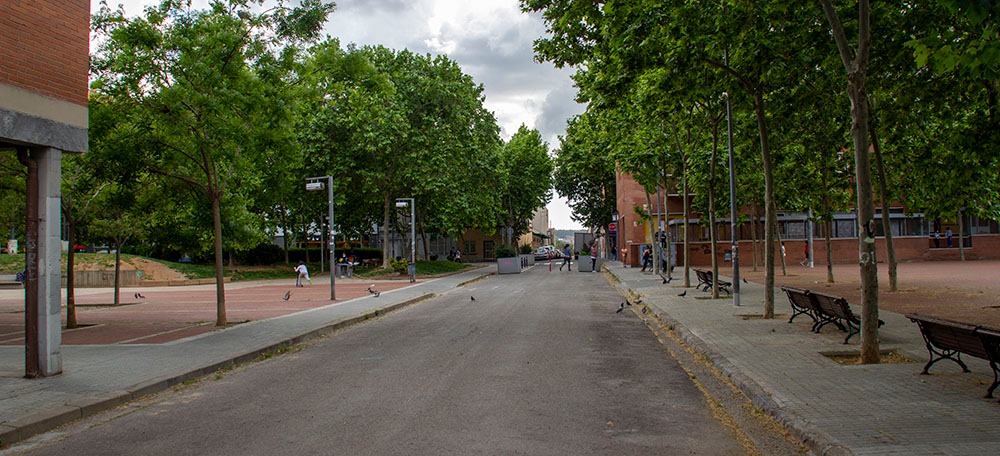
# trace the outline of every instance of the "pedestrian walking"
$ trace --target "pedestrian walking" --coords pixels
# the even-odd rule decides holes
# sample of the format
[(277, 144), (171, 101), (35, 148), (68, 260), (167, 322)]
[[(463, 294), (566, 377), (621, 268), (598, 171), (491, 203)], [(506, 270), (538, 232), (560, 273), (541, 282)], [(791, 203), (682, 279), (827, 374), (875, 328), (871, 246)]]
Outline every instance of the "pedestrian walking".
[(564, 266), (568, 266), (568, 271), (572, 272), (572, 265), (571, 261), (573, 253), (572, 246), (568, 243), (564, 248), (564, 261), (559, 268), (561, 272), (563, 267)]
[(945, 238), (946, 236), (946, 244), (948, 248), (952, 248), (953, 244), (953, 233), (950, 227), (946, 229)]
[(935, 230), (933, 234), (933, 239), (934, 247), (936, 248), (940, 248), (940, 234), (938, 230)]
[(646, 268), (649, 267), (652, 271), (652, 261), (651, 257), (652, 255), (651, 250), (649, 246), (645, 246), (641, 257), (642, 263), (642, 267), (641, 272), (646, 272)]
[(304, 287), (303, 278), (311, 285), (311, 279), (309, 275), (307, 267), (303, 261), (300, 261), (298, 265), (294, 269), (298, 274), (296, 280), (296, 287)]

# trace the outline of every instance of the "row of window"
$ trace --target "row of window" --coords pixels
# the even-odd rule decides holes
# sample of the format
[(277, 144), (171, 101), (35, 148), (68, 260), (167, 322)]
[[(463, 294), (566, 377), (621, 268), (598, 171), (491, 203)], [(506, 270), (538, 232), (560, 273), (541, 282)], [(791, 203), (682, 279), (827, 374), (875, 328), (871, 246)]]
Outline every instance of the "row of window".
[[(808, 223), (804, 214), (789, 214), (779, 217), (778, 226), (780, 238), (784, 240), (808, 239), (810, 227), (816, 231), (812, 235), (817, 238), (826, 238), (829, 226), (830, 238), (858, 238), (858, 226), (854, 213), (835, 214), (833, 221), (828, 225), (824, 223)], [(944, 236), (946, 229), (951, 228), (957, 236), (958, 223), (937, 223), (933, 220), (925, 219), (922, 214), (914, 215), (893, 214), (889, 217), (893, 237), (931, 237), (936, 230)], [(996, 221), (966, 215), (963, 225), (966, 235), (991, 234), (1000, 234), (1000, 224)], [(752, 230), (756, 228), (758, 240), (763, 238), (764, 221), (762, 217), (757, 224), (744, 223), (738, 227), (739, 239), (754, 239)], [(696, 220), (690, 220), (690, 241), (706, 241), (710, 239), (709, 228)], [(718, 219), (717, 226), (718, 239), (731, 239), (731, 227), (728, 219)], [(671, 239), (679, 239), (681, 221), (675, 219), (670, 222)], [(884, 236), (884, 228), (878, 214), (874, 230), (877, 237)]]

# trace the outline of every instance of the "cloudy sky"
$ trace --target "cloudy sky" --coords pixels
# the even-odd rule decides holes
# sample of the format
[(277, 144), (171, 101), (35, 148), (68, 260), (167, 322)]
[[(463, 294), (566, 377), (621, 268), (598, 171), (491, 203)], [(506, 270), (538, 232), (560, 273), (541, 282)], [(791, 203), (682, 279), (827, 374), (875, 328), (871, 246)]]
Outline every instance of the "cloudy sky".
[[(502, 129), (502, 135), (505, 140), (523, 124), (538, 130), (552, 149), (558, 146), (557, 136), (564, 134), (566, 119), (583, 111), (583, 107), (574, 101), (575, 90), (570, 79), (571, 70), (558, 70), (548, 63), (538, 63), (533, 60), (532, 41), (544, 34), (545, 29), (541, 17), (522, 13), (516, 0), (335, 0), (337, 6), (325, 28), (327, 35), (339, 38), (342, 44), (355, 43), (360, 45), (379, 44), (396, 49), (406, 49), (419, 53), (446, 54), (485, 88), (487, 109), (493, 111)], [(580, 229), (579, 223), (572, 221), (564, 200), (557, 195), (549, 205), (550, 221), (553, 227), (561, 229)], [(138, 14), (143, 6), (154, 2), (150, 0), (108, 0), (109, 5), (124, 4), (129, 14)], [(93, 9), (99, 6), (98, 0), (91, 0)]]

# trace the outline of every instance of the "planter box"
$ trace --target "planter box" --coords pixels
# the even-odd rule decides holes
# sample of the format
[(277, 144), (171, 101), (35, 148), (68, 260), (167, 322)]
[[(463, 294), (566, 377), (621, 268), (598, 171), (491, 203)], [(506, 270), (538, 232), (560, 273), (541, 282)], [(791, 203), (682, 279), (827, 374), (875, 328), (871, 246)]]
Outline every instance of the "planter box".
[(523, 254), (519, 256), (522, 260), (523, 264), (527, 266), (534, 266), (535, 264), (535, 259), (533, 254)]
[(578, 271), (583, 272), (593, 272), (592, 264), (593, 265), (592, 261), (592, 257), (588, 255), (579, 255), (577, 263)]
[(504, 274), (521, 273), (521, 264), (520, 266), (521, 259), (518, 257), (511, 257), (507, 258), (497, 258), (498, 274)]

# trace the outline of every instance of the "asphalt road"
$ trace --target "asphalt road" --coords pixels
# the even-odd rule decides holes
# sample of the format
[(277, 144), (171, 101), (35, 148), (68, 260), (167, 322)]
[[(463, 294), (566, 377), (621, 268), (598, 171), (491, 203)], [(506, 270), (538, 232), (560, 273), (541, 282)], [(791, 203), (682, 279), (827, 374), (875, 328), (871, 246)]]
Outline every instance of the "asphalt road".
[(478, 454), (583, 455), (679, 454), (734, 455), (745, 451), (729, 429), (715, 420), (701, 392), (633, 312), (615, 313), (622, 299), (600, 273), (550, 272), (543, 264), (523, 274), (490, 277), (388, 316), (349, 328), (288, 353), (235, 369), (37, 437), (0, 453), (43, 455), (189, 455)]

